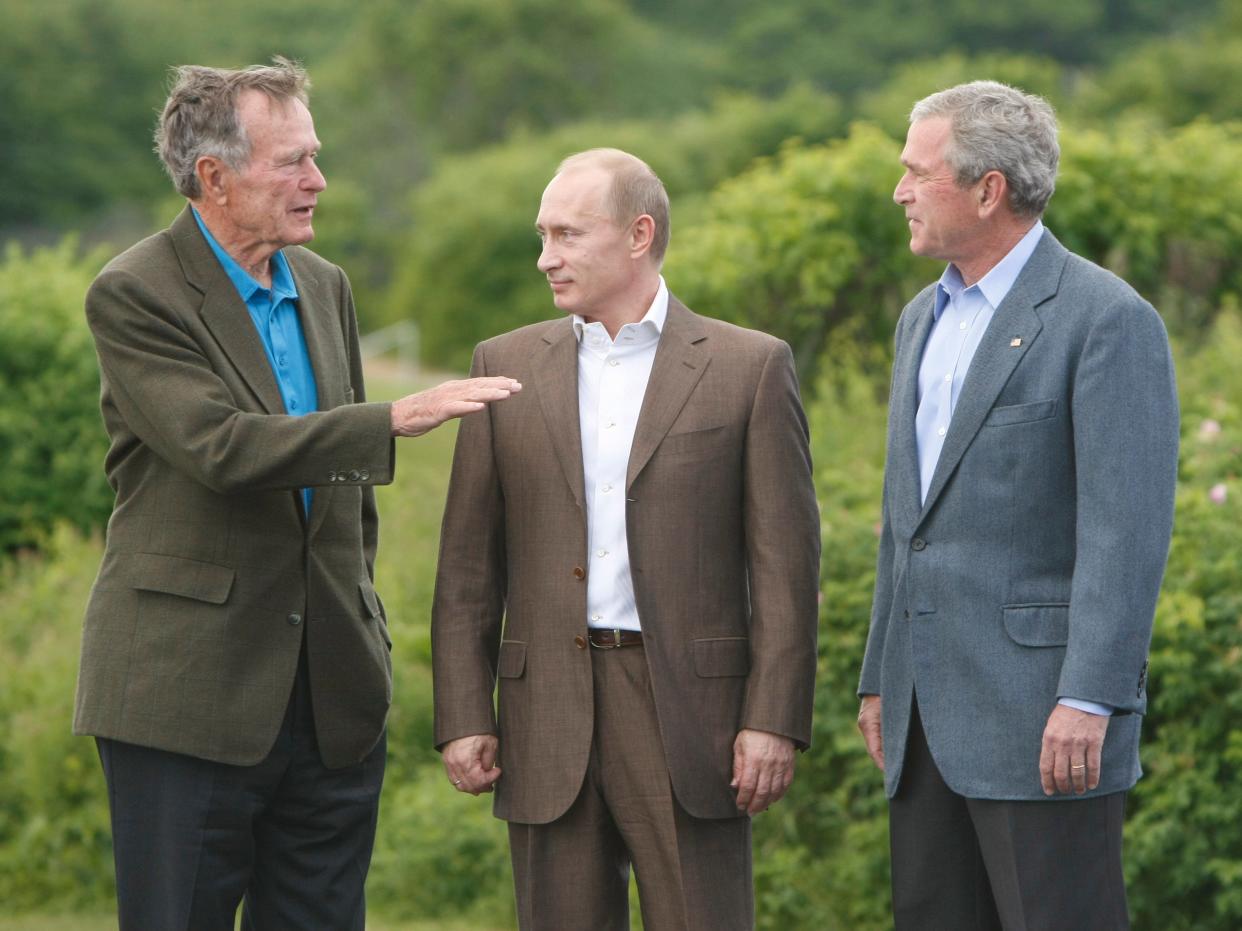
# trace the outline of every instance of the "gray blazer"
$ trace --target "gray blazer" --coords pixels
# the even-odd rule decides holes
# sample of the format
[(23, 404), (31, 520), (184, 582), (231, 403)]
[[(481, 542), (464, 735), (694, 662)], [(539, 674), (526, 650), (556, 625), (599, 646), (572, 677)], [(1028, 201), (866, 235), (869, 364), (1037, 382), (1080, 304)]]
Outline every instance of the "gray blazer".
[(1155, 310), (1116, 276), (1069, 252), (1047, 231), (987, 329), (965, 381), (925, 503), (921, 506), (915, 427), (918, 369), (933, 317), (934, 286), (926, 288), (906, 307), (898, 323), (888, 428), (882, 528), (872, 618), (858, 692), (882, 696), (886, 792), (895, 794), (902, 771), (914, 692), (933, 755), (949, 787), (968, 798), (1043, 799), (1038, 767), (1043, 729), (1059, 696), (1111, 704), (1118, 710), (1107, 730), (1098, 795), (1130, 788), (1140, 775), (1138, 744), (1153, 615), (1171, 535), (1178, 443), (1178, 406), (1167, 334)]

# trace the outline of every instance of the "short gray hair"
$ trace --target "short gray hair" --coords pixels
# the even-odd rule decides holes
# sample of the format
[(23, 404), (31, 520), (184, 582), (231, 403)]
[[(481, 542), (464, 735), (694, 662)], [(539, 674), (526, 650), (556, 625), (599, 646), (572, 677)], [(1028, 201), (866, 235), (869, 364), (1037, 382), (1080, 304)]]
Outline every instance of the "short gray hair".
[(960, 186), (972, 185), (991, 170), (1001, 171), (1009, 184), (1009, 207), (1019, 216), (1040, 216), (1054, 192), (1059, 159), (1056, 118), (1052, 107), (1042, 98), (994, 81), (975, 81), (950, 88), (931, 95), (916, 103), (910, 115), (911, 124), (929, 118), (948, 117), (952, 132), (944, 155)]
[(557, 168), (557, 174), (574, 169), (597, 168), (609, 173), (611, 180), (608, 202), (612, 218), (619, 223), (627, 223), (644, 214), (651, 216), (655, 224), (650, 254), (657, 266), (662, 263), (670, 238), (671, 228), (669, 199), (663, 183), (653, 170), (640, 158), (616, 148), (594, 148), (566, 157)]
[(192, 200), (198, 199), (202, 193), (196, 172), (196, 163), (200, 157), (215, 156), (236, 172), (246, 166), (251, 153), (251, 144), (238, 115), (238, 100), (243, 91), (255, 90), (278, 102), (297, 100), (307, 106), (309, 99), (310, 80), (305, 70), (295, 62), (276, 55), (271, 66), (257, 65), (237, 70), (221, 69), (191, 65), (172, 68), (174, 79), (155, 132), (155, 149), (179, 193)]

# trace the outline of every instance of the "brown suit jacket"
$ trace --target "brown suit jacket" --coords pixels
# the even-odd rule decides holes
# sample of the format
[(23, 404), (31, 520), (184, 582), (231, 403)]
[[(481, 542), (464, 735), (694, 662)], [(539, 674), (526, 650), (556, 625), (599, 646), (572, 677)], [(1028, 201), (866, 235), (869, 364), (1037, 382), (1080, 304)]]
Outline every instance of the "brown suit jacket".
[[(317, 384), (320, 412), (289, 417), (250, 315), (187, 209), (170, 228), (139, 243), (109, 263), (87, 294), (86, 310), (101, 365), (101, 409), (111, 444), (104, 468), (117, 495), (101, 567), (86, 612), (73, 730), (232, 764), (255, 764), (269, 752), (285, 712), (305, 635), (319, 744), (324, 763), (335, 768), (360, 760), (380, 738), (391, 696), (391, 669), (385, 617), (372, 585), (377, 523), (371, 484), (391, 482), (394, 464), (388, 404), (365, 404), (352, 296), (344, 272), (301, 247), (284, 250), (299, 291), (299, 309)], [(309, 523), (305, 520), (297, 488), (316, 486)]]
[[(809, 745), (816, 651), (819, 526), (805, 424), (789, 347), (775, 338), (698, 316), (672, 298), (632, 444), (627, 477), (627, 535), (632, 574), (664, 746), (676, 796), (690, 814), (707, 818), (737, 817), (731, 779), (732, 743), (740, 728), (766, 729)], [(578, 644), (586, 631), (587, 533), (577, 395), (577, 343), (568, 317), (527, 327), (483, 343), (476, 350), (472, 373), (512, 375), (525, 385), (521, 395), (461, 423), (445, 515), (433, 615), (436, 745), (470, 734), (499, 734), (503, 775), (496, 787), (495, 810), (500, 818), (527, 823), (547, 823), (565, 812), (580, 790), (594, 730), (591, 655)], [(491, 696), (499, 679), (499, 721)]]

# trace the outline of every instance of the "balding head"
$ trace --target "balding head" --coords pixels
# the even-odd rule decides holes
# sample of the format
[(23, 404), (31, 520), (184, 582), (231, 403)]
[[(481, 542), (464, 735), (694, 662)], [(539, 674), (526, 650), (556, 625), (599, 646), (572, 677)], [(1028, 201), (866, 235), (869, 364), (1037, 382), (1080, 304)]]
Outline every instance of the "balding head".
[(654, 233), (649, 255), (658, 268), (662, 263), (670, 239), (670, 213), (668, 196), (661, 180), (644, 161), (631, 154), (615, 148), (595, 148), (571, 155), (561, 162), (557, 170), (558, 175), (585, 170), (604, 171), (611, 178), (606, 204), (612, 219), (618, 226), (626, 227), (641, 215), (651, 216), (654, 224)]

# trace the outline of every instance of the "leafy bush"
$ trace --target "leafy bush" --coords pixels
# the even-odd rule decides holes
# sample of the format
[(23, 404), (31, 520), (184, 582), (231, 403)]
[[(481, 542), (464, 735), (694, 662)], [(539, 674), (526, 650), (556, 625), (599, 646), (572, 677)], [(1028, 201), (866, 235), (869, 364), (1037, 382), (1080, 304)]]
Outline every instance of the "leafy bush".
[(6, 477), (5, 493), (0, 499), (0, 553), (37, 544), (57, 521), (67, 521), (83, 529), (102, 526), (111, 510), (112, 496), (101, 467), (107, 444), (99, 412), (99, 381), (95, 354), (82, 309), (84, 293), (100, 263), (97, 258), (78, 259), (71, 239), (54, 248), (25, 254), (13, 243), (0, 261), (0, 334), (0, 469)]
[(723, 99), (710, 111), (690, 113), (672, 120), (576, 124), (537, 138), (527, 137), (445, 162), (413, 195), (413, 232), (396, 253), (396, 275), (388, 303), (388, 319), (413, 318), (421, 324), (424, 356), (433, 365), (464, 369), (478, 340), (557, 314), (545, 282), (535, 267), (539, 250), (533, 226), (542, 193), (560, 159), (575, 151), (596, 146), (617, 146), (645, 157), (664, 180), (673, 199), (674, 244), (685, 217), (694, 213), (696, 196), (745, 168), (755, 157), (775, 151), (790, 135), (819, 140), (832, 136), (841, 126), (836, 99), (807, 91), (793, 91), (775, 102), (743, 97)]

